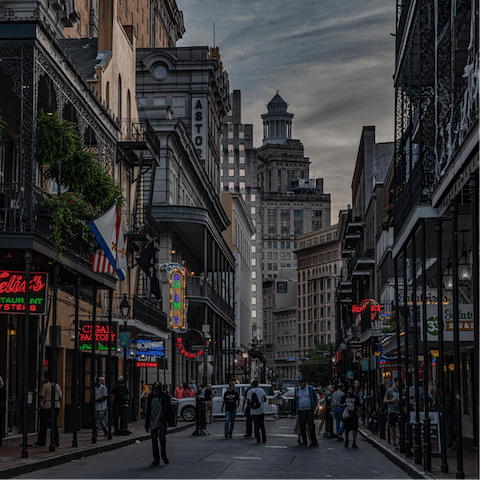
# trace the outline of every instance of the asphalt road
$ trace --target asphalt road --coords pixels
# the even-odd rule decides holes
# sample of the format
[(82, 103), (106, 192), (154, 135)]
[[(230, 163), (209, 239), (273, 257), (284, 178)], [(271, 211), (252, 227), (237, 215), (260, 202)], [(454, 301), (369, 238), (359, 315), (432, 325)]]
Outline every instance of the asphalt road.
[(410, 477), (368, 443), (359, 435), (357, 440), (358, 450), (344, 447), (343, 443), (333, 439), (319, 438), (319, 447), (302, 447), (297, 445), (297, 435), (292, 433), (296, 422), (292, 419), (266, 420), (267, 443), (257, 445), (255, 438), (244, 438), (246, 422), (237, 420), (232, 440), (224, 437), (223, 421), (219, 420), (208, 426), (210, 436), (192, 436), (193, 428), (167, 436), (167, 454), (171, 464), (157, 467), (148, 467), (152, 460), (152, 449), (150, 440), (29, 474), (16, 478), (109, 479), (141, 479), (156, 478), (189, 479), (223, 478), (228, 479), (311, 479), (315, 478), (332, 479), (401, 479)]

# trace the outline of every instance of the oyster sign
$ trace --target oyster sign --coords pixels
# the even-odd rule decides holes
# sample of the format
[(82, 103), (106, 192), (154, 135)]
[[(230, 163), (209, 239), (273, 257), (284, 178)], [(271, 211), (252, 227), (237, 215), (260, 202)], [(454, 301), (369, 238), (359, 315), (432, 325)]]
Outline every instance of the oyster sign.
[(175, 263), (170, 263), (165, 267), (169, 276), (170, 290), (170, 314), (169, 329), (178, 333), (183, 333), (187, 331), (187, 321), (188, 301), (186, 298), (186, 270), (182, 265)]

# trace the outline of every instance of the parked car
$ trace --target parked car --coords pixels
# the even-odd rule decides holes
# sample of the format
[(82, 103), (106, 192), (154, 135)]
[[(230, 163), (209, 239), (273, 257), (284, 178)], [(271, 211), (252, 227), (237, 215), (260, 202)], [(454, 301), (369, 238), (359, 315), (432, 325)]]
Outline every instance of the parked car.
[[(196, 398), (192, 397), (179, 399), (178, 414), (184, 421), (191, 421), (195, 420), (196, 414)], [(265, 414), (270, 415), (276, 415), (278, 412), (277, 402), (272, 385), (266, 384), (259, 384), (259, 387), (263, 388), (266, 394), (266, 401), (264, 406)], [(229, 388), (228, 384), (221, 385), (212, 385), (212, 391), (216, 393), (213, 399), (213, 416), (221, 416), (225, 413), (220, 411), (223, 401), (223, 395)], [(245, 391), (251, 386), (248, 384), (235, 384), (235, 390), (239, 393), (240, 399), (240, 405), (237, 411), (237, 416), (243, 416), (242, 407), (244, 395)]]

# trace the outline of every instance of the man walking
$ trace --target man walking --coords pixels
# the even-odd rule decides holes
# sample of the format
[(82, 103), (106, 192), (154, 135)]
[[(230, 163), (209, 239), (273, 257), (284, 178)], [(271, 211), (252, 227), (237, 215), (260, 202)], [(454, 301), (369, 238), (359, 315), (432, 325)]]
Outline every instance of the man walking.
[[(103, 377), (97, 377), (95, 384), (95, 416), (96, 420), (102, 429), (104, 433), (105, 437), (107, 437), (108, 433), (106, 425), (104, 421), (105, 413), (107, 406), (107, 402), (108, 394), (106, 386), (102, 382)], [(95, 436), (98, 436), (97, 428), (95, 428)]]
[(341, 401), (343, 397), (344, 393), (344, 385), (340, 383), (337, 387), (337, 389), (332, 395), (331, 405), (334, 415), (336, 422), (336, 431), (339, 441), (343, 441), (342, 435), (344, 431), (343, 414), (343, 409), (341, 406)]
[(42, 408), (40, 411), (40, 428), (37, 441), (34, 445), (41, 446), (45, 446), (46, 444), (47, 431), (49, 420), (52, 429), (55, 422), (55, 433), (54, 436), (55, 442), (55, 446), (59, 447), (59, 433), (57, 420), (60, 409), (60, 400), (62, 397), (62, 392), (60, 386), (54, 383), (55, 393), (54, 405), (55, 409), (55, 421), (51, 417), (52, 382), (51, 384), (50, 374), (44, 374), (44, 383), (40, 393), (36, 390), (34, 390), (37, 395), (39, 395), (43, 402)]
[(299, 385), (295, 390), (295, 406), (298, 418), (303, 444), (306, 448), (307, 444), (306, 429), (308, 427), (310, 434), (310, 439), (311, 443), (310, 446), (318, 446), (318, 444), (315, 432), (314, 415), (318, 402), (318, 398), (314, 388), (307, 384), (305, 377), (301, 377), (299, 380)]
[[(247, 402), (247, 405), (245, 409), (246, 425), (246, 433), (243, 437), (249, 438), (252, 436), (253, 424), (253, 419), (251, 415), (251, 411), (249, 402)], [(253, 385), (252, 380), (250, 383), (250, 387), (249, 387), (245, 390), (244, 397), (244, 406), (245, 404), (245, 399), (248, 392), (252, 387)]]
[[(165, 464), (170, 464), (166, 454), (166, 437), (168, 421), (173, 415), (174, 412), (171, 403), (169, 394), (162, 389), (162, 383), (156, 382), (152, 386), (152, 391), (147, 400), (147, 410), (145, 423), (145, 427), (147, 434), (151, 428), (153, 454), (154, 460), (149, 466), (159, 466), (160, 462), (160, 454)], [(159, 451), (158, 442), (160, 439), (160, 453)]]
[(229, 386), (229, 390), (225, 392), (221, 409), (221, 412), (223, 412), (225, 406), (225, 438), (232, 438), (232, 435), (235, 421), (236, 411), (239, 405), (240, 401), (239, 394), (235, 390), (235, 384), (230, 382)]
[(399, 411), (400, 413), (399, 406), (400, 395), (399, 388), (399, 378), (395, 376), (394, 381), (394, 386), (388, 389), (382, 402), (388, 406), (388, 421), (390, 428), (391, 439), (392, 439), (394, 448), (397, 449), (399, 448), (396, 440), (396, 428), (398, 417)]
[(209, 424), (213, 424), (213, 397), (215, 396), (216, 392), (216, 391), (212, 392), (212, 385), (208, 383), (207, 387), (204, 392), (205, 402), (205, 407), (206, 423)]
[(264, 408), (263, 408), (266, 397), (265, 391), (263, 389), (258, 387), (258, 380), (252, 380), (252, 388), (249, 389), (244, 399), (242, 410), (243, 410), (247, 401), (249, 402), (255, 430), (255, 435), (257, 440), (257, 444), (261, 443), (266, 443), (266, 434), (264, 420)]

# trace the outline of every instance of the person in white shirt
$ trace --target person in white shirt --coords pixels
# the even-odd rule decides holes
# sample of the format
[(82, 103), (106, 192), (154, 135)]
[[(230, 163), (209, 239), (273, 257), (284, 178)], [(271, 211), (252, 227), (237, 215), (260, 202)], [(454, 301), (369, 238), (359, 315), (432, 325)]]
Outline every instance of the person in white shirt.
[[(108, 433), (106, 425), (104, 421), (105, 413), (107, 408), (107, 404), (108, 392), (104, 382), (105, 381), (103, 377), (97, 377), (95, 384), (95, 416), (96, 420), (102, 429), (106, 438), (108, 435)], [(97, 429), (95, 429), (96, 435), (97, 437)]]
[[(249, 402), (250, 410), (254, 425), (256, 440), (257, 438), (257, 443), (266, 443), (266, 434), (264, 420), (264, 404), (266, 397), (265, 391), (262, 388), (258, 387), (258, 380), (252, 380), (252, 388), (249, 389), (244, 399), (242, 407), (243, 412), (247, 401)], [(254, 400), (254, 393), (260, 405), (256, 406)]]

